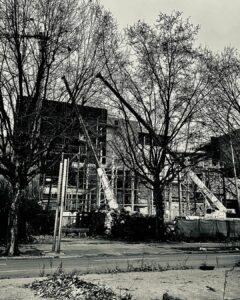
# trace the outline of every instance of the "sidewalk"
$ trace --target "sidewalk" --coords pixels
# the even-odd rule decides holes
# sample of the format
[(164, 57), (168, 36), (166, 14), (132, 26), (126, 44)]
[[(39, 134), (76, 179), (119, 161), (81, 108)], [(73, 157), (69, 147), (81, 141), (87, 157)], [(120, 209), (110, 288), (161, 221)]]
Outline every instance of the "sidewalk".
[[(153, 242), (139, 243), (134, 243), (119, 241), (110, 241), (105, 239), (93, 238), (88, 237), (86, 238), (63, 238), (61, 244), (61, 253), (57, 256), (64, 257), (82, 257), (111, 256), (126, 256), (162, 255), (167, 254), (208, 252), (221, 253), (236, 253), (240, 254), (240, 241), (229, 243), (219, 243), (221, 242), (213, 243), (214, 242), (204, 243), (168, 242), (160, 243)], [(52, 252), (52, 237), (48, 237), (47, 239), (43, 239), (36, 243), (20, 245), (21, 256), (11, 258), (11, 259), (26, 258), (34, 257), (35, 258), (49, 257), (56, 256), (56, 254)]]
[[(153, 272), (132, 272), (104, 274), (94, 274), (82, 275), (81, 278), (89, 282), (111, 288), (118, 294), (124, 291), (129, 292), (137, 300), (162, 299), (163, 294), (167, 292), (171, 295), (187, 300), (193, 299), (204, 300), (210, 299), (215, 300), (221, 299), (226, 286), (226, 294), (229, 299), (237, 299), (239, 292), (240, 268), (216, 268), (211, 271), (204, 271), (194, 268), (187, 270), (170, 270), (162, 272), (158, 271)], [(118, 241), (113, 241), (87, 237), (89, 238), (62, 238), (60, 258), (75, 257), (88, 257), (107, 256), (105, 257), (120, 256), (137, 255), (141, 257), (145, 255), (161, 255), (179, 253), (235, 252), (240, 258), (240, 242), (230, 243), (188, 243), (184, 242), (178, 243), (172, 242), (158, 243), (154, 242), (138, 243), (133, 243)], [(1, 279), (0, 288), (0, 300), (12, 299), (17, 300), (27, 299), (32, 300), (40, 300), (40, 296), (35, 296), (31, 290), (22, 285), (32, 282), (35, 278), (14, 278), (12, 279)], [(11, 258), (1, 257), (0, 259), (11, 260), (22, 258), (28, 259), (33, 258), (40, 259), (50, 257), (57, 254), (51, 254), (52, 243), (52, 237), (40, 240), (39, 243), (34, 243), (20, 246), (21, 256)], [(17, 261), (10, 261), (13, 266)], [(25, 260), (23, 264), (27, 264)]]

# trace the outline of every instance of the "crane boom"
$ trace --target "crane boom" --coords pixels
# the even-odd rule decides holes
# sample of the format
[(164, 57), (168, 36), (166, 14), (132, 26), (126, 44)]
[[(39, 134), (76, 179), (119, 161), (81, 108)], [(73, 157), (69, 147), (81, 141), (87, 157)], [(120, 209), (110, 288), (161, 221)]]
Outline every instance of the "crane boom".
[(117, 201), (110, 184), (108, 178), (104, 169), (101, 165), (99, 161), (95, 150), (88, 132), (83, 119), (80, 113), (76, 104), (68, 83), (64, 75), (62, 78), (73, 104), (75, 113), (80, 126), (82, 127), (87, 142), (94, 156), (95, 163), (97, 168), (97, 172), (104, 192), (107, 202), (111, 210), (112, 209), (117, 209), (118, 207)]
[(206, 196), (210, 205), (215, 209), (222, 213), (226, 213), (227, 211), (227, 209), (225, 207), (218, 199), (207, 187), (193, 171), (189, 170), (188, 169), (188, 173), (190, 178), (198, 187), (202, 194)]

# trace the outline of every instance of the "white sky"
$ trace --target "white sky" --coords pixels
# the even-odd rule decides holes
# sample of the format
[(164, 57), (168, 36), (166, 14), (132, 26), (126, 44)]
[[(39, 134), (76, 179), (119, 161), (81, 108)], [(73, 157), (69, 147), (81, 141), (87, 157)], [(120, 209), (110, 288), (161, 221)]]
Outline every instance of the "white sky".
[(195, 25), (199, 24), (201, 27), (198, 37), (197, 43), (206, 46), (215, 51), (221, 51), (226, 46), (232, 46), (240, 49), (240, 0), (100, 0), (106, 9), (109, 9), (118, 22), (120, 29), (133, 24), (140, 19), (144, 20), (151, 24), (155, 21), (159, 12), (170, 13), (174, 10), (183, 12), (183, 17), (186, 18), (190, 17), (190, 21)]

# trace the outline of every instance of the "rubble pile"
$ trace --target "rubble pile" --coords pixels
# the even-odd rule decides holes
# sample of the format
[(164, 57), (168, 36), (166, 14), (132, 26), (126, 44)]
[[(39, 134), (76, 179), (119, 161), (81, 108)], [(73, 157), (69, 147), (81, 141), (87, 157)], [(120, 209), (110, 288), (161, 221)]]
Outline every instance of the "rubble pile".
[(129, 300), (132, 298), (130, 294), (120, 295), (116, 295), (111, 289), (104, 286), (101, 286), (81, 280), (77, 275), (68, 274), (62, 273), (52, 275), (43, 280), (36, 280), (27, 286), (34, 290), (36, 295), (43, 297), (51, 298), (61, 300), (69, 299), (74, 300)]

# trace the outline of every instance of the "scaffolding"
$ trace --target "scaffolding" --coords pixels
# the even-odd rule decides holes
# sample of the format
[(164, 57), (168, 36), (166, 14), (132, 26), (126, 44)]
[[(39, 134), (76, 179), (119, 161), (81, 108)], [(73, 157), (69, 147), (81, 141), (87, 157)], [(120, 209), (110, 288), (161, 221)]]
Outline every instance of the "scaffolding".
[[(114, 159), (109, 164), (105, 166), (105, 171), (112, 189), (115, 194), (119, 208), (124, 208), (130, 211), (138, 211), (147, 214), (154, 214), (154, 207), (152, 193), (139, 178), (124, 166), (116, 163)], [(69, 179), (75, 176), (75, 185), (68, 184), (66, 194), (65, 211), (85, 212), (89, 212), (107, 204), (106, 197), (99, 180), (95, 164), (82, 164), (76, 168), (77, 164), (73, 164), (74, 168), (69, 165)], [(191, 180), (190, 174), (186, 171), (181, 173), (172, 183), (165, 187), (164, 195), (166, 212), (171, 220), (176, 216), (204, 215), (211, 206), (206, 196), (195, 182)], [(223, 178), (220, 173), (217, 167), (198, 167), (196, 171), (198, 178), (211, 192), (219, 201), (222, 205), (226, 205), (226, 196), (224, 192)], [(51, 198), (49, 208), (55, 211), (56, 205), (57, 191), (57, 187), (53, 185), (50, 190), (48, 183), (45, 189), (45, 203)], [(51, 191), (51, 195), (47, 194)]]

